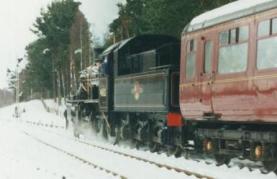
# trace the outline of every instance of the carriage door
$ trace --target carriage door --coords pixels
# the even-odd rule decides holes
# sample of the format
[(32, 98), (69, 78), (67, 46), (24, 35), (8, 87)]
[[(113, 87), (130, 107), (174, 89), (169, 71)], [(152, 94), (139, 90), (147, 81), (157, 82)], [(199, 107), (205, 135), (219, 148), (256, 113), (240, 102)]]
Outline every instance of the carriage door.
[(200, 98), (200, 102), (202, 106), (201, 109), (202, 107), (203, 116), (212, 116), (213, 114), (212, 90), (212, 88), (214, 77), (214, 72), (213, 68), (214, 60), (214, 42), (213, 38), (211, 34), (208, 34), (201, 37), (201, 46), (202, 56), (200, 61), (201, 61), (199, 69), (200, 74), (199, 78), (200, 92), (201, 93)]

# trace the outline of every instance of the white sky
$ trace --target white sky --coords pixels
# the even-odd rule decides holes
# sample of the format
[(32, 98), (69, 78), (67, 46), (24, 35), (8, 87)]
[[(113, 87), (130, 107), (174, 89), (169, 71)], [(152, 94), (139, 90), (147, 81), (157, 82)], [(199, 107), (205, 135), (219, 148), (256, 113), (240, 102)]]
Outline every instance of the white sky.
[[(25, 53), (25, 46), (36, 38), (36, 37), (30, 30), (37, 16), (39, 16), (41, 8), (45, 8), (52, 0), (0, 0), (1, 5), (0, 8), (0, 76), (0, 88), (4, 88), (7, 87), (7, 78), (6, 76), (7, 68), (15, 69), (16, 63), (16, 59), (24, 57)], [(113, 21), (117, 16), (117, 10), (116, 3), (123, 0), (78, 0), (82, 3), (81, 8), (87, 19), (91, 25), (91, 28), (94, 34), (95, 35), (101, 38), (106, 31), (107, 33), (107, 25)]]

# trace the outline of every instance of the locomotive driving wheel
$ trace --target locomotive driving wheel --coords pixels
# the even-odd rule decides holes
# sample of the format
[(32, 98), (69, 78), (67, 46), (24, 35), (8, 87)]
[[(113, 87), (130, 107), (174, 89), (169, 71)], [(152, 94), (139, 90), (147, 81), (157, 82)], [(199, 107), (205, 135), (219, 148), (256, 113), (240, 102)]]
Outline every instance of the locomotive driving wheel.
[(100, 134), (102, 134), (104, 138), (106, 138), (109, 142), (113, 144), (117, 144), (119, 142), (120, 136), (119, 130), (118, 126), (114, 126), (110, 124), (107, 116), (105, 113), (102, 113), (102, 115), (100, 119), (97, 121), (100, 123), (98, 123), (100, 130)]
[(141, 149), (139, 148), (144, 145), (143, 144), (141, 141), (135, 140), (133, 141), (136, 149)]
[(174, 156), (177, 158), (181, 157), (181, 156), (183, 152), (183, 150), (181, 146), (177, 146), (175, 147)]
[(166, 155), (169, 156), (174, 155), (175, 149), (175, 147), (173, 146), (166, 146)]
[(118, 127), (112, 127), (114, 128), (109, 127), (106, 125), (105, 125), (107, 133), (107, 138), (109, 141), (110, 142), (115, 145), (116, 144), (118, 144), (120, 140), (120, 136), (119, 129)]
[(179, 146), (166, 146), (166, 152), (167, 156), (169, 156), (173, 155), (177, 158), (181, 157), (182, 153), (182, 148)]
[(95, 119), (94, 122), (94, 127), (97, 134), (99, 134), (101, 131), (103, 127), (103, 121), (100, 119)]
[(159, 144), (155, 142), (151, 142), (149, 146), (150, 150), (150, 152), (154, 153), (155, 152), (159, 152), (160, 148), (161, 148), (160, 144)]

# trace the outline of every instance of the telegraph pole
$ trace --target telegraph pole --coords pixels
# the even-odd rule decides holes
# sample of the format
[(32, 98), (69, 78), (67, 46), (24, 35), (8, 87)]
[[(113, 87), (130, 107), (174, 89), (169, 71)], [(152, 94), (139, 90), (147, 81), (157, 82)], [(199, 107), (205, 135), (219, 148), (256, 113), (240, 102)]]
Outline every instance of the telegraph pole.
[(82, 54), (83, 48), (83, 41), (82, 36), (83, 26), (82, 28), (83, 23), (82, 22), (84, 21), (81, 21), (80, 24), (80, 35), (79, 33), (80, 37), (80, 49), (81, 47), (80, 54), (81, 55), (80, 62), (80, 67), (82, 71), (83, 69), (83, 52)]
[(18, 118), (20, 117), (20, 111), (19, 107), (20, 99), (20, 85), (19, 70), (19, 66), (20, 62), (24, 59), (23, 58), (19, 58), (17, 59), (16, 72), (16, 102), (15, 113), (15, 117)]

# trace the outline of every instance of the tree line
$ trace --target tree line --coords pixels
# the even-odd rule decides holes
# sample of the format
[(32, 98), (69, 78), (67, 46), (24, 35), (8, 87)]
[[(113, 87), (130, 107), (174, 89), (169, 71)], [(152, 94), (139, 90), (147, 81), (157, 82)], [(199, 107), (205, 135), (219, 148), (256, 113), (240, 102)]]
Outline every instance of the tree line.
[[(182, 31), (192, 18), (199, 14), (230, 2), (234, 0), (138, 0), (126, 0), (126, 2), (117, 4), (118, 8), (118, 17), (110, 23), (108, 31), (105, 36), (104, 44), (102, 45), (92, 41), (92, 35), (89, 30), (90, 26), (79, 7), (80, 3), (73, 0), (57, 0), (49, 4), (45, 9), (41, 10), (40, 16), (37, 17), (31, 30), (39, 38), (26, 46), (28, 64), (20, 73), (20, 85), (22, 93), (21, 99), (26, 100), (32, 98), (45, 97), (66, 97), (75, 93), (78, 87), (80, 70), (92, 65), (95, 57), (93, 46), (105, 48), (114, 43), (136, 35), (147, 34), (164, 34), (173, 36), (180, 38)], [(13, 82), (10, 87), (14, 87)]]
[(113, 20), (113, 21), (109, 26), (109, 33), (106, 37), (106, 44), (109, 45), (114, 42), (122, 40), (136, 35), (147, 34), (164, 34), (174, 36), (180, 38), (183, 30), (186, 25), (190, 22), (192, 18), (204, 12), (234, 1), (235, 0), (126, 0), (125, 4), (120, 3), (117, 5), (119, 9), (119, 17)]
[(57, 1), (54, 1), (41, 11), (40, 16), (36, 18), (36, 19), (31, 30), (39, 38), (26, 46), (27, 58), (28, 64), (20, 73), (20, 89), (22, 93), (21, 99), (26, 100), (33, 98), (45, 97), (43, 98), (58, 97), (60, 99), (69, 95), (74, 92), (73, 90), (77, 88), (79, 81), (79, 71), (92, 64), (92, 47), (91, 34), (89, 30), (89, 24), (84, 15), (79, 9), (80, 3), (73, 0), (61, 0)]

